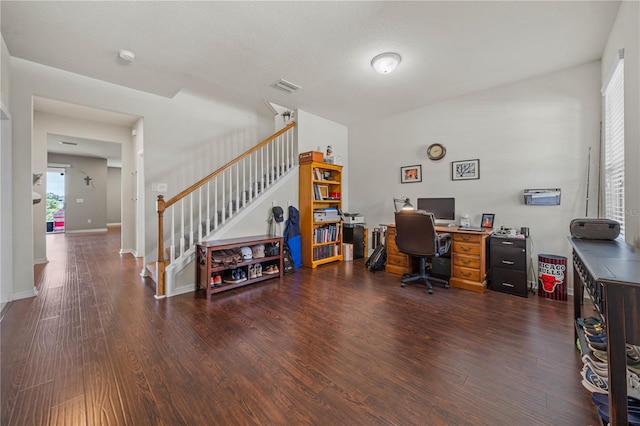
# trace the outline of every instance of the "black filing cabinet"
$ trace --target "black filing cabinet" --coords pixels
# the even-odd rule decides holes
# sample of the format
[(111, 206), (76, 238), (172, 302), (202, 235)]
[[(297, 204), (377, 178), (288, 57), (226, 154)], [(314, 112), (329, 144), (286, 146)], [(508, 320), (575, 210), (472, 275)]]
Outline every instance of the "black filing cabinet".
[(491, 235), (490, 241), (491, 289), (524, 297), (528, 297), (527, 284), (527, 251), (525, 238), (513, 238)]
[(343, 243), (353, 244), (353, 259), (363, 258), (365, 256), (364, 249), (365, 246), (364, 241), (364, 225), (348, 225), (344, 224), (343, 227)]

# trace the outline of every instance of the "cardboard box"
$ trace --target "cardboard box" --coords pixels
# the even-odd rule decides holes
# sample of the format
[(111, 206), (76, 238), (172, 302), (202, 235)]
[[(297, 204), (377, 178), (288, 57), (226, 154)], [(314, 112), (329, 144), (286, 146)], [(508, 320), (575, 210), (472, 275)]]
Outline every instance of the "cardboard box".
[(352, 261), (353, 259), (353, 244), (342, 243), (343, 251), (343, 260), (346, 261)]
[(312, 151), (307, 151), (309, 152), (304, 152), (299, 154), (299, 163), (302, 164), (313, 162), (323, 162), (324, 157), (322, 152)]

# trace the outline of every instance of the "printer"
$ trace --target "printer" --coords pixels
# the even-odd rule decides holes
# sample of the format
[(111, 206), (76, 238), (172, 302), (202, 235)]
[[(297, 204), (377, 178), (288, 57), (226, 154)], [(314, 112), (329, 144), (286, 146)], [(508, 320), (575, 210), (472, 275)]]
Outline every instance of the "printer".
[(345, 225), (349, 225), (364, 224), (365, 220), (363, 215), (359, 213), (344, 213), (344, 223)]
[(322, 209), (315, 209), (313, 213), (314, 217), (314, 222), (335, 222), (343, 220), (343, 214), (338, 208), (334, 207), (329, 207)]

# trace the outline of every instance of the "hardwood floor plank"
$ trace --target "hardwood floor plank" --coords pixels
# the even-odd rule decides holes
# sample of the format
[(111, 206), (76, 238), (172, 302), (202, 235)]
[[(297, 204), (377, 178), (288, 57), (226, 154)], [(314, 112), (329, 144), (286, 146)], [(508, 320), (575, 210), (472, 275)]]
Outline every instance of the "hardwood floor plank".
[(120, 228), (109, 228), (108, 234), (47, 235), (49, 265), (37, 268), (38, 297), (11, 303), (0, 324), (2, 328), (2, 424), (119, 425), (199, 425), (222, 424), (303, 425), (307, 424), (392, 425), (452, 424), (461, 425), (558, 425), (597, 424), (599, 419), (587, 391), (582, 387), (579, 371), (582, 364), (573, 344), (572, 301), (562, 302), (531, 297), (525, 298), (489, 291), (483, 294), (435, 286), (431, 296), (420, 286), (400, 287), (400, 276), (367, 272), (362, 260), (330, 264), (314, 269), (301, 269), (279, 281), (270, 281), (215, 295), (209, 302), (200, 291), (156, 301), (153, 285), (139, 275), (143, 260), (120, 254)]

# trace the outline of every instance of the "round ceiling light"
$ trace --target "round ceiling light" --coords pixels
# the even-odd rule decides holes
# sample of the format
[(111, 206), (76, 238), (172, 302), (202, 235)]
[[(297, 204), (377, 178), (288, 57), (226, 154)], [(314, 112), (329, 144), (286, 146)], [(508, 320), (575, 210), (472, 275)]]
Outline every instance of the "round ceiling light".
[(133, 52), (126, 50), (120, 50), (118, 54), (119, 58), (120, 58), (125, 61), (130, 62), (131, 62), (135, 59), (135, 55)]
[(401, 60), (401, 58), (399, 54), (392, 52), (388, 52), (377, 55), (373, 58), (371, 62), (372, 67), (379, 73), (383, 74), (387, 74), (391, 72), (396, 69)]

